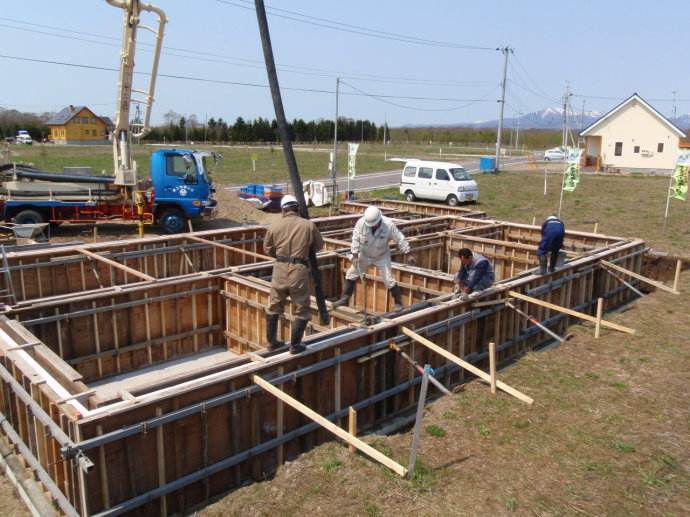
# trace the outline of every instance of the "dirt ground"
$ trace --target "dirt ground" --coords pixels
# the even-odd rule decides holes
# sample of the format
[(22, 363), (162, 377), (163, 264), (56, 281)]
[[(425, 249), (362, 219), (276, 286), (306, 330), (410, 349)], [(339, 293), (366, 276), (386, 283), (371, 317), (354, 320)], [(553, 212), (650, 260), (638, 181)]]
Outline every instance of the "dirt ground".
[[(402, 480), (383, 467), (334, 442), (321, 446), (280, 468), (275, 478), (239, 489), (202, 511), (203, 516), (238, 515), (478, 515), (690, 515), (690, 407), (687, 396), (690, 368), (690, 297), (658, 292), (639, 301), (622, 314), (608, 315), (611, 320), (637, 329), (635, 338), (608, 330), (595, 342), (592, 327), (573, 326), (574, 338), (558, 348), (529, 353), (512, 367), (498, 372), (501, 379), (536, 399), (531, 407), (503, 393), (491, 396), (487, 386), (475, 381), (463, 392), (437, 400), (427, 408), (416, 473), (412, 481)], [(406, 432), (390, 436), (367, 436), (366, 441), (406, 466), (412, 433)], [(683, 273), (681, 288), (685, 294), (690, 290), (690, 274)]]

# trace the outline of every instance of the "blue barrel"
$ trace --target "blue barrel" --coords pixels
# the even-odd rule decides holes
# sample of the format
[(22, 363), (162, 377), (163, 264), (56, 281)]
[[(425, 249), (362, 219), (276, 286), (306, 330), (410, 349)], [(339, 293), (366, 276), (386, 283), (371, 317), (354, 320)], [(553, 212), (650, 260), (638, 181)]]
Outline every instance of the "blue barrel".
[(256, 195), (264, 195), (264, 185), (262, 184), (255, 184), (254, 186)]
[(491, 172), (495, 171), (496, 161), (495, 157), (491, 156), (492, 157), (486, 156), (482, 156), (480, 159), (480, 172)]

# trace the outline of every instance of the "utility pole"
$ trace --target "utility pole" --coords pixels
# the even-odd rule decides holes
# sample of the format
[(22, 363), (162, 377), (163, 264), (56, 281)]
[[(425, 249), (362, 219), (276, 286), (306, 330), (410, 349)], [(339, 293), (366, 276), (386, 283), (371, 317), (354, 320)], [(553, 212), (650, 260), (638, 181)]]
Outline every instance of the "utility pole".
[(563, 124), (562, 145), (563, 149), (567, 149), (568, 125), (568, 110), (569, 100), (571, 95), (569, 88), (569, 84), (566, 80), (566, 90), (563, 96)]
[(673, 111), (672, 120), (675, 121), (677, 117), (677, 108), (676, 97), (677, 91), (675, 90), (672, 92), (673, 96)]
[(363, 144), (363, 140), (364, 126), (364, 120), (362, 120), (360, 121), (361, 129), (361, 135), (360, 144)]
[(507, 46), (505, 47), (495, 49), (501, 51), (504, 55), (503, 77), (502, 84), (502, 93), (500, 102), (500, 107), (497, 138), (495, 166), (494, 171), (497, 172), (500, 170), (500, 160), (502, 137), (505, 100), (507, 78), (508, 54), (513, 50)]
[[(302, 218), (309, 219), (308, 209), (304, 198), (303, 187), (296, 162), (280, 92), (265, 8), (263, 0), (255, 0), (255, 7), (268, 79), (279, 132), (294, 194), (299, 204), (299, 213)], [(321, 324), (325, 325), (330, 321), (321, 284), (321, 277), (315, 253), (312, 247), (308, 256), (309, 267), (312, 278)]]
[(515, 149), (519, 151), (519, 138), (520, 120), (522, 113), (518, 110), (517, 117), (516, 126), (516, 130)]
[(386, 136), (387, 128), (387, 113), (384, 114), (384, 119), (383, 138), (383, 145), (385, 146), (387, 142), (386, 143), (386, 139), (387, 135)]
[(333, 158), (331, 175), (332, 173), (332, 192), (333, 202), (337, 205), (337, 197), (338, 193), (337, 184), (337, 152), (338, 132), (339, 88), (340, 79), (338, 76), (336, 80), (335, 103), (335, 112), (334, 129)]

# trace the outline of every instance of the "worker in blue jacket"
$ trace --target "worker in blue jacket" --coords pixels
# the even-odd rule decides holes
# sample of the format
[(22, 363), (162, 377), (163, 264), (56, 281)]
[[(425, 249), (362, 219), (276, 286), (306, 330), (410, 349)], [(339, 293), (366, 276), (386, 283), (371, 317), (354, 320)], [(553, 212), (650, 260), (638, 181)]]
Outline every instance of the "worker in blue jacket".
[(559, 257), (559, 252), (562, 247), (565, 234), (565, 227), (563, 222), (553, 214), (545, 220), (541, 228), (541, 239), (537, 253), (539, 258), (540, 270), (541, 275), (547, 274), (547, 264), (548, 256), (550, 253), (550, 260), (548, 272), (555, 272), (557, 261)]
[(464, 248), (459, 251), (459, 256), (461, 263), (461, 267), (455, 277), (455, 291), (460, 292), (464, 295), (468, 295), (472, 292), (487, 289), (494, 283), (494, 273), (492, 264), (487, 258), (478, 253), (473, 253), (469, 248)]

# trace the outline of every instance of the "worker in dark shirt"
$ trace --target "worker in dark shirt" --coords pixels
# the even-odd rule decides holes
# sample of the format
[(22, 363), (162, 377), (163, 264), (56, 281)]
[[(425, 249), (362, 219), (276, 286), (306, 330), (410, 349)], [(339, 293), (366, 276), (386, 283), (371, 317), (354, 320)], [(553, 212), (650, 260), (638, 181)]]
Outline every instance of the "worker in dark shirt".
[(554, 272), (559, 257), (559, 253), (562, 247), (565, 234), (565, 227), (563, 222), (553, 214), (545, 220), (541, 228), (541, 240), (537, 252), (540, 268), (540, 274), (543, 275), (547, 274), (547, 262), (550, 254), (550, 260), (548, 272)]
[(475, 291), (479, 291), (489, 288), (494, 282), (494, 273), (492, 265), (488, 259), (479, 253), (473, 253), (469, 248), (464, 248), (459, 251), (459, 256), (461, 263), (461, 267), (455, 278), (455, 291), (467, 295)]

